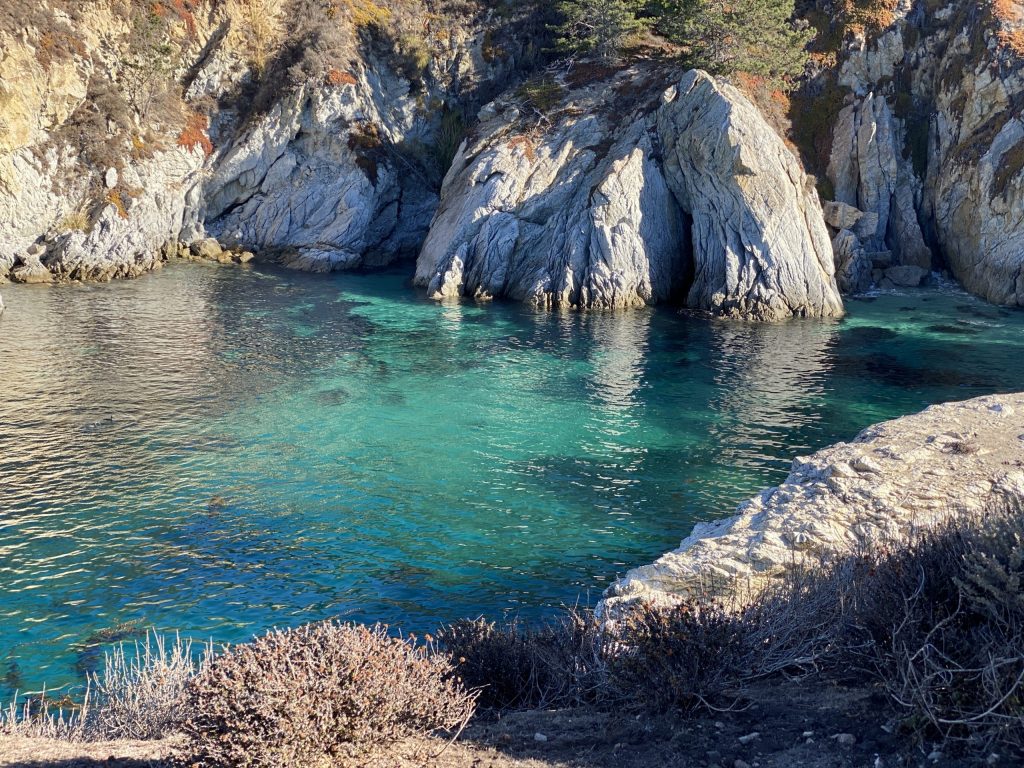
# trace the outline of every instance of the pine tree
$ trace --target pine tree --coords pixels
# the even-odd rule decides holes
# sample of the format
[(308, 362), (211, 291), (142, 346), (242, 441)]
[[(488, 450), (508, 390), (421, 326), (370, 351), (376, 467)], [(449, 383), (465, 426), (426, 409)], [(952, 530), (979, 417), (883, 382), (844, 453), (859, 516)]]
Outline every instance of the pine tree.
[(662, 0), (657, 10), (658, 28), (670, 39), (684, 47), (688, 64), (719, 74), (741, 71), (779, 82), (802, 73), (807, 60), (806, 47), (812, 36), (812, 32), (796, 29), (790, 21), (794, 12), (794, 0)]
[(556, 28), (558, 50), (568, 53), (591, 54), (605, 61), (613, 60), (617, 57), (625, 40), (646, 25), (637, 16), (642, 0), (561, 0), (556, 7), (563, 20)]

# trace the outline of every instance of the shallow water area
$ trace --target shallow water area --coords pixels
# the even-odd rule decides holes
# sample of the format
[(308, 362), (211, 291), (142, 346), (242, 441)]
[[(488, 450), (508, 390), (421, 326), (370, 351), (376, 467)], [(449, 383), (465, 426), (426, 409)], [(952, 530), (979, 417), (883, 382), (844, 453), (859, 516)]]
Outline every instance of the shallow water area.
[(137, 280), (100, 285), (4, 286), (0, 339), (0, 692), (72, 684), (96, 662), (95, 642), (152, 625), (218, 641), (241, 641), (264, 629), (332, 616), (391, 623), (408, 631), (428, 631), (443, 621), (476, 615), (541, 617), (563, 603), (594, 602), (610, 580), (676, 546), (695, 521), (729, 515), (739, 501), (783, 479), (793, 457), (854, 436), (864, 426), (939, 402), (1020, 388), (1024, 378), (1024, 312), (993, 307), (948, 287), (849, 299), (846, 319), (758, 325), (700, 319), (665, 308), (615, 313), (543, 313), (513, 304), (435, 304), (409, 288), (403, 273), (318, 276), (283, 271), (181, 264)]

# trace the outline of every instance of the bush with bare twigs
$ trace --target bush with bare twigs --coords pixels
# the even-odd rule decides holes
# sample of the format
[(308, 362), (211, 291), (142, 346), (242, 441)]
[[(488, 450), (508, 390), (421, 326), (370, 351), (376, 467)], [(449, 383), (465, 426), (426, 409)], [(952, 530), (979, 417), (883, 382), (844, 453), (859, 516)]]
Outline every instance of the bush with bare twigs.
[(91, 706), (87, 711), (85, 722), (87, 736), (96, 739), (159, 739), (171, 734), (184, 716), (185, 689), (189, 681), (213, 655), (212, 646), (206, 646), (201, 659), (197, 661), (190, 641), (177, 636), (170, 645), (163, 636), (153, 632), (132, 647), (120, 644), (106, 654), (103, 672), (91, 678)]
[(187, 763), (212, 768), (219, 766), (280, 766), (319, 765), (331, 760), (361, 759), (408, 737), (461, 730), (475, 710), (475, 695), (466, 691), (456, 678), (449, 659), (411, 641), (388, 636), (386, 628), (325, 622), (271, 632), (248, 644), (229, 648), (190, 682), (187, 694), (187, 716), (182, 723)]
[(532, 627), (518, 621), (500, 625), (481, 619), (459, 621), (438, 630), (438, 643), (457, 663), (457, 673), (469, 688), (480, 690), (480, 705), (493, 709), (540, 707), (566, 707), (594, 701), (602, 691), (606, 667), (603, 635), (592, 614), (571, 608), (557, 619), (540, 627)]
[(19, 704), (17, 698), (0, 712), (0, 732), (29, 737), (52, 738), (69, 741), (125, 739), (159, 739), (173, 733), (183, 716), (184, 692), (187, 683), (213, 654), (212, 646), (206, 646), (198, 660), (189, 641), (176, 636), (173, 642), (155, 632), (149, 632), (144, 639), (131, 644), (121, 642), (106, 653), (102, 671), (88, 674), (88, 684), (80, 701), (66, 694), (56, 697), (45, 693), (24, 698)]

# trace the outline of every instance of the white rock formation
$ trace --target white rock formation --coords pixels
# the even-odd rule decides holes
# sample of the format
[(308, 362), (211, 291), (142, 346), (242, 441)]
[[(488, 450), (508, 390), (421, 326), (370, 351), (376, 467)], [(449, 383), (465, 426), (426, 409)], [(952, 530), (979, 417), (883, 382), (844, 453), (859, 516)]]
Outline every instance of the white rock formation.
[(1024, 306), (1024, 127), (1018, 106), (1024, 97), (1024, 58), (1006, 39), (1008, 33), (1024, 31), (1021, 21), (994, 18), (994, 5), (955, 3), (933, 13), (911, 13), (912, 3), (899, 2), (890, 28), (872, 40), (857, 33), (843, 52), (838, 81), (851, 92), (835, 126), (829, 174), (838, 201), (878, 216), (875, 233), (856, 232), (867, 254), (891, 251), (891, 265), (875, 263), (874, 268), (910, 266), (928, 270), (940, 262), (970, 291), (996, 303)]
[[(768, 320), (797, 316), (836, 316), (843, 312), (834, 279), (831, 248), (816, 195), (794, 156), (743, 95), (704, 73), (692, 70), (665, 92), (656, 87), (665, 75), (640, 68), (622, 73), (595, 88), (567, 94), (550, 128), (529, 128), (516, 105), (495, 105), (484, 114), (495, 116), (479, 130), (479, 139), (464, 147), (444, 182), (441, 205), (417, 262), (416, 281), (434, 297), (507, 297), (546, 307), (625, 307), (656, 303), (686, 289), (687, 305), (729, 316)], [(611, 92), (619, 98), (602, 104)]]
[(840, 316), (843, 312), (835, 282), (831, 245), (816, 192), (795, 156), (757, 110), (738, 90), (699, 71), (690, 71), (681, 81), (675, 94), (657, 114), (657, 126), (664, 153), (664, 169), (670, 188), (691, 220), (695, 277), (687, 298), (687, 305), (734, 317), (773, 320), (794, 316)]
[[(167, 82), (145, 82), (146, 93), (186, 86), (184, 113), (146, 115), (134, 101), (137, 84), (125, 64), (139, 59), (119, 5), (97, 1), (66, 15), (62, 7), (12, 12), (13, 23), (25, 22), (16, 36), (0, 35), (0, 264), (0, 279), (19, 266), (24, 276), (43, 280), (33, 256), (58, 279), (100, 280), (141, 274), (210, 233), (235, 250), (256, 249), (279, 255), (290, 266), (319, 271), (382, 264), (418, 251), (436, 207), (441, 171), (431, 153), (446, 110), (475, 105), (477, 89), (498, 88), (526, 55), (512, 28), (518, 23), (516, 13), (496, 21), (463, 9), (462, 16), (431, 20), (429, 59), (412, 74), (405, 56), (382, 45), (359, 45), (356, 23), (343, 12), (324, 26), (351, 24), (350, 55), (296, 89), (283, 84), (265, 115), (247, 116), (248, 102), (230, 95), (253, 80), (252, 44), (230, 4), (198, 2), (180, 12), (163, 43), (181, 55), (179, 71), (150, 74)], [(59, 48), (59, 56), (39, 53), (43, 39)]]
[(652, 564), (633, 569), (607, 590), (598, 612), (613, 619), (638, 601), (668, 603), (700, 593), (709, 593), (727, 600), (748, 598), (788, 569), (885, 543), (903, 541), (915, 532), (962, 515), (978, 517), (993, 505), (1009, 500), (1024, 504), (1024, 394), (1012, 394), (933, 406), (918, 414), (871, 426), (850, 443), (840, 443), (808, 457), (795, 459), (787, 481), (740, 505), (734, 517), (697, 525), (681, 545)]

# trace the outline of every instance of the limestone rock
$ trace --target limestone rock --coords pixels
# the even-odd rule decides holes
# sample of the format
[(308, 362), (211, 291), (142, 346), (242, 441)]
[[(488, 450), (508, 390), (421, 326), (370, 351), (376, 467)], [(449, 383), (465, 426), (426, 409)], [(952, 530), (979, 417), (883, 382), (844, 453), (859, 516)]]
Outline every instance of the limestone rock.
[(53, 278), (50, 272), (41, 262), (36, 252), (32, 251), (20, 257), (20, 265), (15, 267), (11, 273), (12, 280), (19, 283), (33, 284), (48, 283), (52, 282)]
[[(634, 307), (666, 300), (684, 285), (688, 276), (687, 242), (683, 215), (667, 185), (657, 160), (658, 144), (648, 122), (637, 117), (614, 122), (601, 113), (601, 92), (577, 94), (577, 109), (540, 135), (523, 131), (506, 110), (495, 108), (498, 118), (481, 128), (482, 139), (462, 148), (445, 180), (439, 209), (417, 261), (415, 281), (437, 299), (464, 296), (480, 298), (505, 297), (544, 307)], [(655, 89), (646, 95), (648, 102), (657, 104), (661, 92)], [(636, 73), (626, 74), (622, 81), (629, 82)]]
[(191, 244), (190, 249), (194, 256), (201, 259), (212, 260), (217, 260), (223, 252), (221, 245), (215, 238), (203, 238)]
[(669, 186), (693, 222), (692, 233), (696, 280), (690, 289), (687, 304), (731, 316), (773, 320), (794, 316), (820, 317), (842, 315), (842, 304), (835, 283), (832, 251), (817, 195), (798, 161), (757, 110), (738, 90), (696, 70), (684, 75), (675, 98), (659, 110), (657, 123), (665, 157), (665, 171)]
[[(295, 254), (295, 265), (314, 270), (381, 265), (418, 251), (438, 202), (436, 191), (447, 156), (435, 157), (434, 148), (445, 117), (472, 106), (533, 61), (516, 25), (526, 22), (514, 13), (499, 19), (463, 13), (431, 40), (429, 62), (413, 74), (402, 57), (379, 46), (355, 46), (338, 69), (308, 79), (296, 89), (283, 89), (254, 115), (235, 94), (253, 80), (251, 53), (233, 33), (230, 4), (216, 4), (188, 17), (189, 35), (171, 41), (182, 63), (163, 85), (185, 84), (185, 115), (141, 126), (157, 133), (153, 140), (121, 119), (87, 127), (89, 141), (102, 141), (108, 160), (102, 163), (63, 136), (78, 135), (79, 128), (59, 132), (93, 92), (123, 88), (125, 62), (133, 56), (130, 26), (110, 3), (93, 3), (76, 10), (73, 30), (70, 17), (45, 5), (32, 13), (12, 12), (26, 24), (13, 39), (0, 33), (0, 79), (4, 105), (0, 145), (0, 280), (13, 268), (13, 256), (41, 238), (50, 244), (42, 262), (57, 279), (102, 280), (139, 274), (182, 252), (164, 246), (212, 235), (231, 248)], [(62, 41), (52, 56), (38, 53), (46, 39)], [(207, 129), (181, 123), (199, 115)]]
[(849, 294), (861, 293), (869, 289), (872, 282), (872, 261), (865, 251), (857, 236), (849, 230), (843, 228), (833, 240), (832, 244), (836, 268), (836, 277), (839, 290)]
[[(500, 116), (481, 128), (479, 141), (463, 147), (445, 181), (440, 206), (417, 262), (416, 281), (435, 298), (504, 296), (544, 307), (631, 307), (663, 301), (685, 289), (687, 305), (734, 317), (772, 321), (793, 316), (834, 316), (842, 313), (830, 246), (817, 197), (795, 158), (743, 94), (701, 72), (691, 71), (666, 92), (651, 85), (664, 81), (664, 72), (648, 65), (623, 72), (597, 89), (567, 94), (561, 118), (541, 134), (526, 132), (498, 105), (490, 112)], [(608, 92), (619, 94), (620, 104), (605, 104)]]
[(899, 3), (890, 27), (872, 38), (857, 34), (843, 49), (838, 80), (852, 92), (836, 123), (828, 173), (839, 201), (879, 215), (874, 238), (858, 233), (867, 250), (891, 250), (894, 266), (913, 266), (929, 271), (944, 262), (970, 292), (1001, 304), (1024, 305), (1024, 219), (1024, 125), (1018, 111), (1024, 92), (1024, 59), (1005, 42), (1002, 26), (1014, 22), (995, 19), (983, 9), (953, 4), (932, 14), (909, 14), (910, 3)]
[(861, 211), (843, 202), (828, 201), (823, 206), (824, 218), (827, 224), (837, 230), (849, 230), (858, 238), (862, 240), (874, 237), (878, 226), (878, 213)]
[(666, 603), (707, 591), (727, 599), (746, 599), (787, 569), (905, 539), (916, 530), (944, 522), (956, 515), (980, 515), (1000, 500), (1024, 504), (1024, 472), (1021, 468), (1024, 393), (985, 397), (930, 407), (923, 412), (870, 427), (849, 443), (840, 443), (806, 458), (795, 458), (790, 476), (781, 484), (740, 505), (734, 517), (697, 525), (679, 548), (650, 565), (633, 569), (608, 589), (598, 611), (603, 617), (615, 619), (639, 600)]

